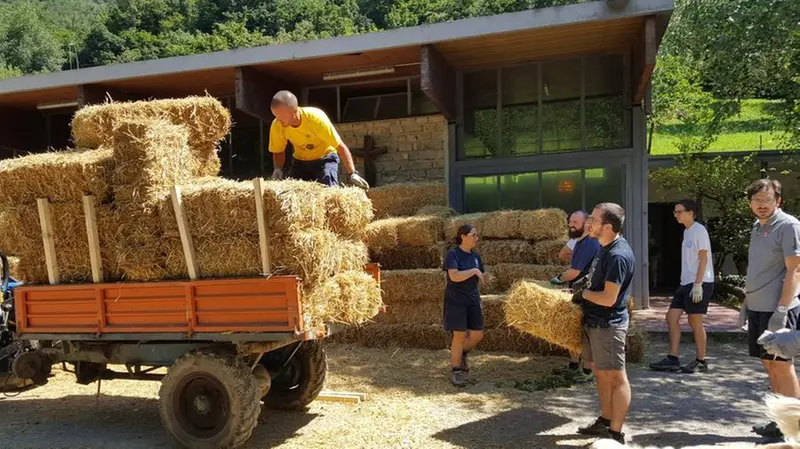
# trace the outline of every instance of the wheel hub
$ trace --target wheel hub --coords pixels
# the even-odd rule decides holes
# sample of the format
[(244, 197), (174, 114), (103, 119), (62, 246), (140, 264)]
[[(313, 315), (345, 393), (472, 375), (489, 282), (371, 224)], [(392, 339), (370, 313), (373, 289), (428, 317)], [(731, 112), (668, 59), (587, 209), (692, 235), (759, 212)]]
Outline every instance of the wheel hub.
[(204, 374), (199, 374), (187, 378), (182, 382), (178, 389), (179, 394), (174, 397), (177, 420), (185, 431), (198, 438), (209, 438), (215, 436), (225, 428), (230, 411), (230, 406), (226, 389), (217, 379)]

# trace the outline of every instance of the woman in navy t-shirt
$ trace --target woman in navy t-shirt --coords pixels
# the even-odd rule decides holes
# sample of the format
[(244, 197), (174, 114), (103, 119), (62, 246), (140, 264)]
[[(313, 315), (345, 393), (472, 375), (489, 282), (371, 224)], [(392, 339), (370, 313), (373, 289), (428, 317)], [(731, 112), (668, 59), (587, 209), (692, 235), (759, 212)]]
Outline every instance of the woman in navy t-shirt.
[(444, 269), (446, 273), (446, 283), (443, 320), (445, 330), (453, 332), (451, 347), (451, 384), (461, 387), (466, 385), (465, 375), (469, 370), (467, 362), (467, 353), (477, 345), (483, 337), (484, 320), (479, 288), (484, 279), (484, 268), (481, 258), (474, 250), (478, 240), (477, 229), (471, 225), (463, 225), (457, 230), (456, 242), (458, 246), (449, 251), (444, 262)]

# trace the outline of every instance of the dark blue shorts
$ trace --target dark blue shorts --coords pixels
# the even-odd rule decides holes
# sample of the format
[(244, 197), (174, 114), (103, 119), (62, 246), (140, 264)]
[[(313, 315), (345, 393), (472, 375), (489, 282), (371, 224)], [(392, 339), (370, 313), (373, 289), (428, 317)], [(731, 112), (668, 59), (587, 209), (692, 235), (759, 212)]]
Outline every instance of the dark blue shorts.
[(443, 322), (446, 331), (468, 331), (466, 330), (481, 331), (484, 329), (484, 319), (481, 301), (479, 300), (468, 303), (445, 299), (444, 305)]
[(706, 282), (702, 284), (703, 294), (703, 300), (699, 303), (693, 303), (691, 291), (692, 293), (693, 284), (689, 284), (679, 287), (674, 296), (670, 308), (673, 309), (683, 309), (688, 314), (707, 314), (710, 300), (713, 295), (714, 285), (712, 282)]
[[(769, 354), (757, 341), (761, 334), (768, 329), (768, 324), (773, 312), (761, 312), (748, 310), (748, 338), (749, 356), (756, 357), (764, 360), (781, 361), (792, 361), (778, 356)], [(800, 330), (800, 307), (796, 307), (788, 310), (786, 327), (793, 330)]]
[(338, 178), (339, 163), (340, 161), (338, 154), (330, 154), (319, 160), (313, 161), (303, 161), (295, 159), (292, 162), (288, 177), (290, 178), (308, 181), (315, 181), (327, 186), (334, 187), (339, 185)]

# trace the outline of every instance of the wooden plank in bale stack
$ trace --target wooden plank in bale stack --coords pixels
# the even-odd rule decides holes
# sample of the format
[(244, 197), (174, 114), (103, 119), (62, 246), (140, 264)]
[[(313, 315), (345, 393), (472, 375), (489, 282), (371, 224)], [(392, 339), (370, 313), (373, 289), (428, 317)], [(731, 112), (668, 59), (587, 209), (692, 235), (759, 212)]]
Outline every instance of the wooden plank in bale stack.
[(59, 273), (55, 245), (51, 211), (50, 210), (50, 204), (48, 199), (38, 199), (37, 204), (39, 213), (42, 237), (44, 246), (44, 250), (49, 283), (52, 285), (59, 284)]
[(197, 258), (189, 227), (187, 218), (184, 212), (181, 196), (180, 186), (172, 186), (171, 194), (174, 210), (178, 225), (184, 255), (186, 262), (188, 273), (191, 280), (196, 280), (199, 276), (199, 271), (197, 263)]
[(269, 236), (264, 213), (264, 208), (262, 194), (262, 178), (257, 178), (253, 181), (254, 191), (254, 195), (256, 207), (256, 212), (259, 234), (259, 243), (263, 274), (268, 276), (272, 271), (272, 265), (269, 246)]
[(89, 249), (90, 260), (92, 272), (92, 278), (94, 283), (102, 283), (104, 279), (102, 260), (95, 204), (95, 197), (90, 195), (83, 196), (83, 203)]

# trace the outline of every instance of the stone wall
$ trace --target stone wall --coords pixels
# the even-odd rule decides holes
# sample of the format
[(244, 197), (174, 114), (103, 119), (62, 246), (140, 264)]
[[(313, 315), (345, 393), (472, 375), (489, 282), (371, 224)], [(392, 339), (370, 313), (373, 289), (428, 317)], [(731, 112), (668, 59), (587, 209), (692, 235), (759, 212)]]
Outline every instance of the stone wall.
[[(398, 182), (413, 181), (445, 181), (445, 162), (448, 144), (446, 119), (440, 115), (423, 116), (363, 122), (336, 124), (337, 130), (350, 149), (359, 149), (363, 147), (365, 135), (370, 135), (374, 139), (375, 147), (386, 147), (389, 152), (374, 159), (377, 173), (376, 180), (377, 186)], [(355, 158), (357, 169), (364, 175), (364, 164), (362, 158)]]

